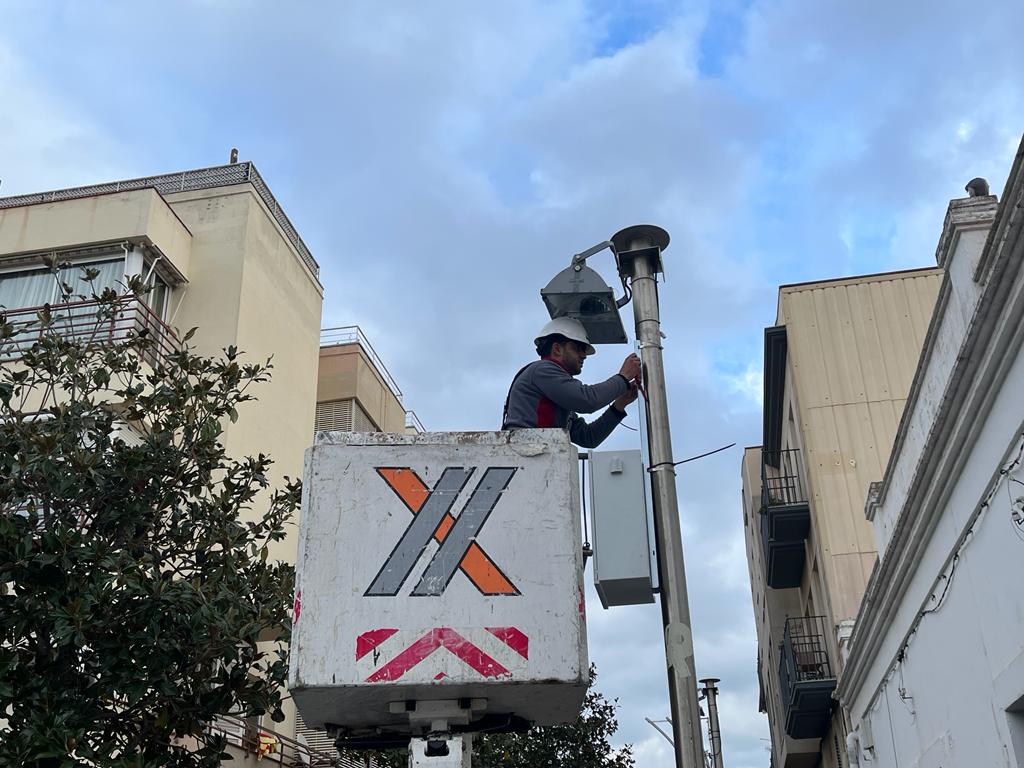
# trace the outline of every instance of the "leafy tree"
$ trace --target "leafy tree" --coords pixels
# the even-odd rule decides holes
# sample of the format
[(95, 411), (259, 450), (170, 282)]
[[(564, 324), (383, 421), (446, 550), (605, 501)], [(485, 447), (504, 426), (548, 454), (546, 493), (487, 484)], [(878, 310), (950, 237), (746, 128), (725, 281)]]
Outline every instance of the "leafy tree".
[[(225, 739), (208, 731), (217, 715), (272, 712), (278, 720), (290, 629), (291, 567), (268, 558), (268, 543), (281, 540), (301, 494), (296, 480), (275, 491), (269, 488), (267, 455), (231, 459), (221, 442), (223, 422), (236, 419), (238, 405), (253, 399), (250, 386), (269, 379), (271, 364), (242, 364), (234, 347), (215, 358), (200, 357), (138, 311), (144, 287), (135, 277), (123, 297), (106, 288), (92, 307), (45, 306), (31, 324), (0, 315), (0, 765), (198, 768), (219, 765)], [(139, 434), (139, 441), (125, 439), (124, 424)]]
[[(615, 702), (607, 699), (592, 687), (597, 671), (591, 666), (591, 686), (587, 693), (580, 715), (575, 722), (562, 725), (532, 728), (523, 734), (478, 734), (474, 736), (472, 765), (476, 768), (631, 768), (635, 765), (631, 744), (618, 749), (612, 748), (611, 739), (618, 728)], [(407, 764), (407, 753), (401, 749), (375, 755), (375, 762), (386, 768), (404, 768)]]

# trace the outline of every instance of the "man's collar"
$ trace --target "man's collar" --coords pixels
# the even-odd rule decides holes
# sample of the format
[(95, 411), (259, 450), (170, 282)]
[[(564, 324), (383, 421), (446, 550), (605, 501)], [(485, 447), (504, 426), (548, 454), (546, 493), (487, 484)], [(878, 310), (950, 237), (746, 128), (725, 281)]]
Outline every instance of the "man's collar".
[(572, 374), (561, 361), (557, 360), (550, 356), (546, 356), (541, 359), (547, 361), (553, 362), (564, 370), (571, 375)]

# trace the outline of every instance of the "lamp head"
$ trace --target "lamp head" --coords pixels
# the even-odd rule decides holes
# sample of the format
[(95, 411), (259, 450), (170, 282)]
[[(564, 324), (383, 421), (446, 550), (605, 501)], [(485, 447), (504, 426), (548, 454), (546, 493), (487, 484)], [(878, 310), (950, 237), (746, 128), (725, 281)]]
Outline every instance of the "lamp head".
[(585, 328), (591, 344), (627, 343), (627, 338), (612, 290), (596, 271), (583, 264), (577, 264), (560, 271), (541, 291), (541, 296), (552, 319), (565, 316), (579, 320)]

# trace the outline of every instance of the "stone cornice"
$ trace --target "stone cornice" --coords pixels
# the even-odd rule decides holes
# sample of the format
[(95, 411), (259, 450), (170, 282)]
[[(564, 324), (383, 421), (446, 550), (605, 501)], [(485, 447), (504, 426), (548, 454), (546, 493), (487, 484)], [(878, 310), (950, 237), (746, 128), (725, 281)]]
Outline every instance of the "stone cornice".
[(944, 268), (955, 249), (956, 241), (960, 233), (967, 229), (986, 229), (990, 227), (996, 214), (998, 206), (996, 197), (992, 195), (955, 199), (950, 201), (944, 221), (943, 230), (936, 249), (936, 264)]

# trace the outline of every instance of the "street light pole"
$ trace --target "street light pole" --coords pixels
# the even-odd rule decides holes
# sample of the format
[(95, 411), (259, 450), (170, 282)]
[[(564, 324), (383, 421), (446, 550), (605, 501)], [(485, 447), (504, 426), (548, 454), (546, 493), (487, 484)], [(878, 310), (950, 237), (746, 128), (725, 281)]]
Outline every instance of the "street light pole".
[(661, 251), (668, 243), (668, 233), (656, 226), (640, 225), (622, 230), (612, 237), (621, 274), (629, 279), (633, 300), (637, 339), (643, 364), (649, 439), (650, 468), (661, 599), (676, 768), (704, 768), (704, 757), (696, 682), (693, 637), (691, 629), (671, 441), (662, 347), (656, 274), (661, 271)]
[(720, 680), (716, 678), (706, 678), (698, 681), (704, 685), (703, 689), (708, 707), (708, 725), (709, 739), (713, 768), (724, 768), (724, 761), (722, 753), (721, 734), (718, 715), (717, 702), (718, 689), (715, 684)]

